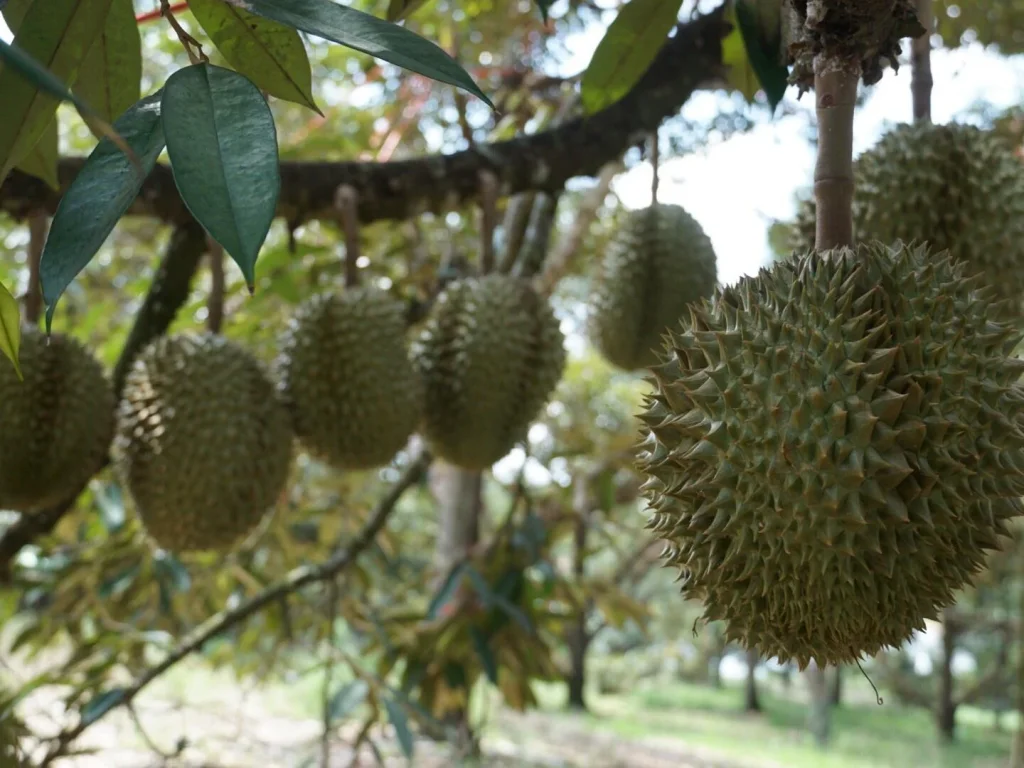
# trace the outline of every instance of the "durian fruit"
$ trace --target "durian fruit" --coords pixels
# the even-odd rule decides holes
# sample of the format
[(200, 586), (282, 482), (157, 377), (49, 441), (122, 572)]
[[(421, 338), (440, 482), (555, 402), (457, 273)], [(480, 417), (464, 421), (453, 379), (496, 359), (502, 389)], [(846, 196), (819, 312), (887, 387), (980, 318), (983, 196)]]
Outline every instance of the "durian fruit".
[(529, 280), (498, 274), (460, 279), (449, 284), (439, 296), (414, 346), (413, 358), (425, 384), (426, 397), (423, 435), (436, 456), (467, 470), (484, 470), (506, 455), (525, 436), (530, 424), (549, 398), (562, 375), (566, 358), (563, 335), (549, 303), (533, 288)]
[(116, 467), (135, 504), (141, 522), (150, 538), (161, 548), (177, 553), (230, 550), (257, 529), (284, 489), (291, 465), (293, 434), (288, 414), (263, 366), (246, 349), (218, 335), (184, 333), (155, 340), (138, 355), (128, 375), (118, 412), (117, 432), (114, 443)]
[(954, 592), (968, 584), (1021, 508), (1024, 491), (1024, 390), (1018, 382), (1024, 363), (1010, 353), (1021, 335), (1009, 325), (990, 320), (991, 297), (950, 258), (927, 247), (873, 244), (809, 254), (776, 264), (694, 306), (689, 322), (667, 340), (662, 363), (652, 369), (654, 387), (642, 416), (645, 438), (638, 462), (653, 513), (649, 524), (666, 543), (667, 562), (680, 568), (684, 595), (704, 600), (706, 620), (723, 619), (728, 637), (785, 662), (839, 664), (898, 645), (954, 600)]
[(313, 455), (340, 469), (367, 469), (387, 464), (406, 444), (422, 415), (423, 391), (422, 381), (413, 367), (406, 339), (405, 306), (385, 291), (372, 287), (358, 287), (336, 294), (319, 294), (302, 304), (283, 337), (278, 365), (280, 391), (292, 417), (295, 432), (301, 444)]
[[(1024, 165), (1014, 153), (1013, 147), (998, 134), (965, 124), (912, 123), (893, 127), (871, 148), (859, 155), (854, 165), (855, 187), (853, 206), (854, 235), (856, 239), (929, 243), (935, 251), (948, 250), (953, 257), (966, 263), (969, 272), (981, 272), (1000, 298), (1011, 300), (1008, 309), (1017, 313), (1024, 292)], [(804, 236), (794, 243), (795, 251), (813, 248), (813, 227), (805, 224), (814, 220), (814, 198), (801, 206), (798, 221)]]
[(78, 493), (103, 463), (107, 455), (114, 432), (115, 396), (103, 369), (93, 355), (74, 338), (55, 333), (49, 339), (33, 326), (22, 329), (19, 360), (24, 380), (19, 380), (13, 366), (4, 359), (0, 365), (0, 508), (30, 514), (64, 501)]
[(668, 329), (677, 327), (689, 303), (711, 295), (717, 281), (716, 257), (711, 242), (697, 221), (680, 206), (660, 203), (629, 213), (606, 249), (592, 296), (588, 334), (595, 347), (606, 360), (625, 370), (636, 370), (657, 363), (657, 352)]

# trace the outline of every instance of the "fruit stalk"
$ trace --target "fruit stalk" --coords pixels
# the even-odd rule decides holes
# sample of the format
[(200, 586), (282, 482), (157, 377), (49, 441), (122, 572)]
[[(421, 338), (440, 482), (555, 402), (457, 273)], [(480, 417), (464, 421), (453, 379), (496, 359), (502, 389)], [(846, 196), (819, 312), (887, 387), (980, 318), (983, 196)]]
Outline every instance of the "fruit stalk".
[(916, 0), (916, 6), (918, 19), (926, 31), (920, 36), (912, 40), (912, 77), (911, 86), (913, 105), (913, 122), (931, 122), (931, 99), (933, 80), (930, 63), (931, 36), (933, 24), (932, 0)]
[(861, 72), (859, 61), (819, 55), (814, 62), (814, 88), (818, 126), (818, 152), (814, 175), (814, 189), (817, 207), (816, 234), (816, 249), (823, 250), (852, 245), (852, 204), (854, 188), (853, 169), (853, 130), (856, 95)]

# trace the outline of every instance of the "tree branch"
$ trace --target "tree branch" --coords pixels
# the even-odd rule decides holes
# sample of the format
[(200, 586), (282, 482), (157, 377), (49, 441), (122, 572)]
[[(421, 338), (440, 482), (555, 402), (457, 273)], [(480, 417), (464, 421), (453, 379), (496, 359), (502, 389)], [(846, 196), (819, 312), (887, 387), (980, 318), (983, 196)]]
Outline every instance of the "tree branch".
[[(444, 212), (478, 198), (480, 171), (489, 170), (497, 177), (502, 198), (529, 190), (559, 190), (570, 177), (596, 174), (600, 168), (649, 135), (665, 119), (675, 114), (694, 91), (722, 74), (721, 42), (729, 27), (723, 19), (723, 6), (677, 27), (675, 37), (668, 39), (648, 71), (623, 99), (594, 115), (576, 118), (550, 130), (491, 144), (480, 144), (456, 153), (392, 162), (286, 162), (281, 164), (281, 189), (277, 214), (293, 224), (312, 219), (334, 219), (334, 192), (345, 183), (358, 192), (360, 221), (401, 220), (429, 211)], [(171, 222), (182, 222), (190, 217), (177, 191), (169, 165), (158, 165), (152, 171), (128, 214), (153, 216)], [(20, 219), (41, 207), (53, 213), (61, 195), (39, 180), (15, 169), (0, 187), (0, 209)], [(82, 166), (86, 158), (66, 158), (60, 161), (59, 176), (64, 190)]]
[[(128, 371), (138, 352), (153, 339), (165, 332), (190, 294), (192, 280), (206, 248), (206, 232), (193, 218), (178, 225), (173, 233), (163, 260), (154, 278), (147, 296), (136, 317), (112, 376), (112, 382), (115, 393), (119, 398)], [(32, 515), (23, 515), (0, 535), (0, 584), (8, 579), (11, 562), (22, 548), (37, 538), (52, 531), (59, 521), (74, 505), (83, 487), (75, 496), (51, 508)]]
[[(213, 638), (288, 595), (312, 584), (330, 581), (352, 565), (362, 552), (369, 547), (386, 524), (404, 493), (421, 479), (432, 461), (432, 457), (425, 449), (406, 468), (401, 476), (378, 503), (369, 519), (348, 545), (321, 563), (297, 567), (283, 580), (246, 600), (233, 609), (220, 612), (201, 624), (180, 643), (166, 658), (143, 673), (125, 688), (117, 704), (126, 705), (132, 702), (143, 689), (178, 663), (201, 648)], [(91, 721), (82, 721), (59, 735), (41, 763), (40, 768), (50, 765), (67, 751), (68, 746), (88, 728), (115, 708), (111, 708)]]

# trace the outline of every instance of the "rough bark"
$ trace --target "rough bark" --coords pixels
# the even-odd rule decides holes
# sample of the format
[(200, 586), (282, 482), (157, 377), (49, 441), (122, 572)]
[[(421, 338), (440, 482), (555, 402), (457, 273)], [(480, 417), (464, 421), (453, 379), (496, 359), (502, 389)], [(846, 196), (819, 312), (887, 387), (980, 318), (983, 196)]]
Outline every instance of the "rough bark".
[[(596, 114), (573, 119), (553, 129), (492, 144), (481, 144), (457, 153), (391, 162), (286, 162), (281, 165), (281, 190), (277, 213), (295, 226), (308, 219), (335, 219), (334, 196), (340, 185), (350, 185), (358, 195), (359, 220), (364, 224), (374, 221), (407, 219), (421, 213), (447, 211), (478, 198), (480, 171), (490, 171), (497, 177), (502, 197), (532, 190), (559, 190), (569, 178), (594, 174), (658, 127), (664, 119), (675, 114), (694, 91), (722, 74), (721, 40), (729, 30), (723, 19), (723, 6), (677, 27), (675, 36), (668, 40), (644, 76), (623, 99)], [(177, 191), (169, 165), (157, 165), (147, 179), (129, 214), (153, 216), (172, 223), (190, 218)], [(20, 219), (41, 208), (53, 213), (61, 195), (39, 180), (15, 169), (0, 187), (0, 209)], [(84, 163), (84, 158), (62, 158), (58, 173), (64, 190)]]
[(744, 710), (747, 712), (761, 712), (761, 707), (758, 694), (756, 676), (756, 670), (759, 663), (759, 655), (756, 649), (748, 649), (746, 654), (747, 666), (747, 671), (745, 687), (745, 697)]
[(930, 61), (931, 37), (933, 26), (932, 0), (916, 0), (918, 19), (927, 32), (912, 40), (912, 71), (911, 86), (913, 106), (913, 118), (915, 122), (931, 121), (931, 96), (933, 85), (933, 80)]
[(957, 633), (953, 622), (944, 622), (942, 630), (942, 653), (940, 661), (938, 680), (938, 694), (936, 704), (936, 724), (938, 729), (940, 740), (947, 743), (955, 740), (957, 702), (954, 697), (953, 688), (952, 658), (955, 651)]

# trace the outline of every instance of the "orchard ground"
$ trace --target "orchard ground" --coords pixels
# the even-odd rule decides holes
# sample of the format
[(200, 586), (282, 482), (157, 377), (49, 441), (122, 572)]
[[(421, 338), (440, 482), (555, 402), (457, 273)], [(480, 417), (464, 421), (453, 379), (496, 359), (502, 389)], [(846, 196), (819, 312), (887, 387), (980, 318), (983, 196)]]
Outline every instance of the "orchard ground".
[[(521, 766), (525, 768), (951, 768), (1004, 768), (1009, 754), (1015, 716), (1008, 712), (997, 732), (992, 713), (964, 708), (958, 713), (958, 741), (951, 746), (939, 746), (930, 712), (906, 708), (888, 699), (878, 706), (866, 680), (850, 674), (846, 679), (843, 704), (833, 712), (833, 744), (823, 753), (812, 744), (805, 725), (805, 689), (799, 677), (788, 690), (766, 681), (759, 685), (762, 713), (742, 713), (743, 689), (735, 685), (714, 688), (672, 681), (647, 680), (626, 693), (611, 696), (590, 692), (591, 714), (571, 714), (562, 710), (566, 689), (555, 684), (536, 686), (542, 708), (524, 715), (502, 709), (495, 694), (481, 698), (487, 721), (484, 733), (485, 766)], [(81, 744), (99, 749), (94, 755), (64, 760), (61, 768), (142, 768), (152, 765), (198, 768), (302, 767), (319, 765), (321, 722), (322, 678), (318, 670), (289, 681), (260, 685), (237, 680), (229, 673), (211, 672), (192, 659), (156, 682), (137, 700), (136, 713), (148, 736), (143, 737), (123, 709), (92, 727)], [(350, 743), (361, 725), (358, 710), (339, 731), (331, 765), (346, 766), (351, 761)], [(412, 766), (434, 768), (451, 765), (444, 748), (419, 737)], [(407, 765), (388, 729), (373, 732), (389, 766)], [(32, 704), (34, 724), (44, 729), (57, 701), (39, 695)], [(173, 752), (179, 737), (187, 737), (190, 746), (175, 759), (165, 763), (146, 743), (147, 737), (159, 751)], [(360, 765), (377, 765), (368, 749)]]

